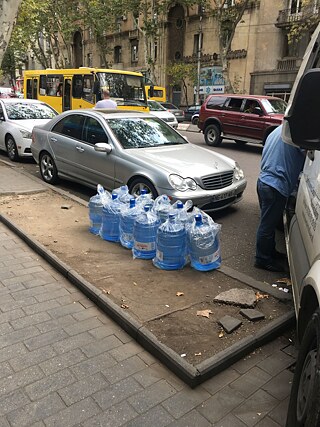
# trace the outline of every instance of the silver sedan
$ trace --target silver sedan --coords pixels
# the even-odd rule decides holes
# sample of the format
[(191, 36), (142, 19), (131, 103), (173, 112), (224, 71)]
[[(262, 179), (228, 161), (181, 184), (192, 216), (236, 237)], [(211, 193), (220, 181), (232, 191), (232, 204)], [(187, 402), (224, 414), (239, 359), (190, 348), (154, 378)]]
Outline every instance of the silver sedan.
[(227, 157), (189, 143), (183, 136), (161, 120), (149, 114), (134, 111), (81, 109), (68, 111), (59, 115), (46, 124), (33, 129), (33, 138), (31, 146), (32, 155), (40, 166), (41, 175), (44, 181), (51, 184), (56, 183), (59, 177), (81, 183), (93, 188), (100, 184), (110, 190), (127, 184), (131, 194), (137, 196), (144, 187), (154, 198), (161, 194), (166, 194), (174, 201), (179, 200), (184, 201), (191, 199), (195, 205), (204, 210), (211, 211), (222, 209), (241, 200), (246, 184), (243, 171), (236, 162)]

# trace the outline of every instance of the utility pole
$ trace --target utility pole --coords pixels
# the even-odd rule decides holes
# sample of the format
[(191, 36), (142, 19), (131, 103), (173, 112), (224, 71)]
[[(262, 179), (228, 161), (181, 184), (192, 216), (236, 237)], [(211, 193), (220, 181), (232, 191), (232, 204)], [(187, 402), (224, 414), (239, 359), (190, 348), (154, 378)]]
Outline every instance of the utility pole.
[(198, 105), (200, 104), (200, 80), (201, 64), (202, 44), (202, 38), (203, 34), (202, 29), (202, 20), (204, 9), (204, 5), (200, 4), (199, 7), (199, 35), (198, 39), (197, 60), (197, 79), (196, 94), (196, 98), (195, 102), (197, 106)]

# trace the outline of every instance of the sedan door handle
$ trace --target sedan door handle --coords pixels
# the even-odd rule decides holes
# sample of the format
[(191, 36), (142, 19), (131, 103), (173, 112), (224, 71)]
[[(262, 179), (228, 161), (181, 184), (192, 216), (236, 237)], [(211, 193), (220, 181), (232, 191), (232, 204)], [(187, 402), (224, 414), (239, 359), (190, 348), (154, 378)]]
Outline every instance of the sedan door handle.
[(57, 142), (57, 139), (53, 137), (52, 137), (49, 139), (53, 142)]
[(76, 150), (80, 152), (84, 152), (85, 151), (84, 148), (80, 147), (81, 146), (76, 146)]

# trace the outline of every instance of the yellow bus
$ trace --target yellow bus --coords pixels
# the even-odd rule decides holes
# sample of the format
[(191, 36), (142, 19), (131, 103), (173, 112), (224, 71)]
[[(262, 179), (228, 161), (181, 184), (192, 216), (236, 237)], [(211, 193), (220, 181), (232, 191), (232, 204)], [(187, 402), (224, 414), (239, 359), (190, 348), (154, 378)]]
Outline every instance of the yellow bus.
[(164, 87), (152, 85), (145, 85), (145, 86), (147, 97), (150, 100), (155, 100), (161, 102), (166, 102), (167, 99), (166, 94), (166, 88)]
[(131, 109), (143, 111), (149, 111), (147, 104), (146, 94), (143, 75), (141, 73), (118, 70), (81, 67), (77, 69), (61, 69), (27, 70), (24, 73), (24, 97), (30, 99), (37, 99), (47, 103), (60, 113), (66, 110), (84, 108), (92, 108), (102, 97), (102, 89), (107, 88), (110, 93), (110, 97), (116, 101), (119, 109)]

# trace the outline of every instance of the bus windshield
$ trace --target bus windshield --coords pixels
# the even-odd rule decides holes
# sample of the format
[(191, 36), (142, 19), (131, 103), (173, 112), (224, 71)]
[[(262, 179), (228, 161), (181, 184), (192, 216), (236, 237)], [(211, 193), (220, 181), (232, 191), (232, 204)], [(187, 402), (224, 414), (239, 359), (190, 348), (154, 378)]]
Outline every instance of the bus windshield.
[(104, 72), (97, 72), (98, 80), (100, 84), (100, 89), (104, 88), (108, 89), (110, 93), (110, 97), (116, 100), (118, 105), (146, 105), (146, 97), (143, 84), (143, 79), (139, 76), (116, 73)]

